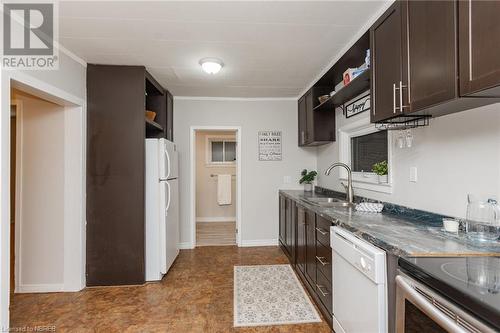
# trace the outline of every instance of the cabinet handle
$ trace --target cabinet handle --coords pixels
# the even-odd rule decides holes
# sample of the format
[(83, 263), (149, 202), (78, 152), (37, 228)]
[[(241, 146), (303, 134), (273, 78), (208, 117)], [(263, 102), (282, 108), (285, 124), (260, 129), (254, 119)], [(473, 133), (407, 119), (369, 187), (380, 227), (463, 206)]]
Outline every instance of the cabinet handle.
[[(393, 83), (393, 113), (395, 114), (397, 110), (403, 114), (404, 108), (409, 107), (403, 105), (403, 88), (407, 88), (407, 85), (403, 85), (402, 81), (399, 81), (399, 84), (397, 88), (395, 83), (394, 85)], [(399, 93), (399, 106), (396, 106), (396, 91), (400, 92)]]
[(316, 229), (320, 234), (325, 235), (329, 234), (329, 232), (324, 230), (324, 229), (317, 227), (316, 228)]
[[(399, 84), (399, 96), (400, 104), (399, 111), (402, 112), (404, 111), (404, 108), (408, 107), (403, 104), (403, 88), (407, 88), (409, 86), (407, 85), (403, 85), (402, 81), (400, 81)], [(408, 93), (409, 95), (409, 91), (408, 89)]]
[(305, 142), (305, 133), (303, 130), (301, 133), (301, 143), (304, 144)]
[(325, 297), (330, 294), (329, 293), (328, 291), (324, 291), (321, 289), (326, 287), (316, 284), (316, 286), (318, 290), (322, 295), (324, 297)]
[(316, 256), (317, 261), (318, 261), (324, 266), (328, 265), (329, 264), (328, 260), (327, 262), (325, 257), (320, 257)]
[(396, 104), (396, 85), (397, 84), (393, 83), (393, 113), (395, 114), (397, 109)]

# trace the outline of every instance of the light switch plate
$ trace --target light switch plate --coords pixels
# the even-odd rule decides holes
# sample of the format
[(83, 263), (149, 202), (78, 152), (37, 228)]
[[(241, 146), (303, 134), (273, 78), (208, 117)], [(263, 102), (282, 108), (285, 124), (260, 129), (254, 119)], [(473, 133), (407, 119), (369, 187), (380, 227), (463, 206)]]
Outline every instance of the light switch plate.
[(418, 178), (417, 173), (417, 167), (411, 167), (410, 170), (410, 182), (414, 182), (416, 183)]
[(291, 176), (284, 176), (283, 179), (283, 183), (286, 184), (290, 184), (291, 182)]

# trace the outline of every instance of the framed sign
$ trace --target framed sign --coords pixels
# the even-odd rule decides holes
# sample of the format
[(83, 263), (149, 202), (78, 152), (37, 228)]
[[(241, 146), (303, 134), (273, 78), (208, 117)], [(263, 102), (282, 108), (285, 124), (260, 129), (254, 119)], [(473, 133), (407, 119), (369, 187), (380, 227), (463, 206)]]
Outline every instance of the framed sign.
[(370, 110), (370, 94), (369, 94), (362, 96), (345, 105), (344, 107), (346, 118), (348, 118), (357, 114)]
[(259, 161), (282, 161), (282, 131), (258, 131), (258, 141), (259, 147), (258, 151), (259, 157)]

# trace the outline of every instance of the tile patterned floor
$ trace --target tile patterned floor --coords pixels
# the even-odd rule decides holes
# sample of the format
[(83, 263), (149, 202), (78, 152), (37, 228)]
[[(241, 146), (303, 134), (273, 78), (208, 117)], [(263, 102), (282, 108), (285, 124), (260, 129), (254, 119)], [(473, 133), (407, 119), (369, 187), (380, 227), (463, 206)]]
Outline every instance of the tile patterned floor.
[(240, 248), (232, 246), (223, 247), (205, 247), (182, 251), (168, 274), (160, 283), (149, 283), (144, 286), (91, 288), (75, 293), (27, 294), (18, 294), (13, 297), (11, 308), (11, 327), (17, 327), (43, 325), (55, 325), (58, 332), (237, 332), (331, 332), (326, 322), (308, 324), (242, 328), (233, 328), (233, 265), (279, 264), (287, 263), (287, 259), (278, 247)]

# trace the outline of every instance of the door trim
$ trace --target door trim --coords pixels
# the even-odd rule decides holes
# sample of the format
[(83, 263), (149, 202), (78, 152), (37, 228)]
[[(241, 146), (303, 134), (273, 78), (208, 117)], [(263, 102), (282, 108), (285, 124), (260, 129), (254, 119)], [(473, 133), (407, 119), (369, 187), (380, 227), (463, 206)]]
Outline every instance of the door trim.
[[(191, 238), (189, 246), (192, 249), (196, 247), (196, 131), (236, 131), (236, 197), (236, 229), (237, 227), (236, 244), (239, 248), (242, 246), (242, 236), (241, 191), (242, 186), (241, 167), (242, 130), (241, 126), (190, 126), (190, 177), (190, 209), (189, 222)], [(181, 244), (185, 247), (184, 243)]]

